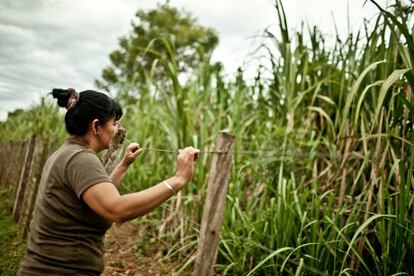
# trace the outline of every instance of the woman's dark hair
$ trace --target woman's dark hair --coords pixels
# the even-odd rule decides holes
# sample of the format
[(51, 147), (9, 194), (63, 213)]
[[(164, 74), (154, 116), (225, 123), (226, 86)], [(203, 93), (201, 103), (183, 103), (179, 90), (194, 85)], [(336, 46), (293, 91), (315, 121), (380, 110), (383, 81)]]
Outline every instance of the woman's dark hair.
[(114, 117), (116, 121), (120, 119), (123, 113), (121, 106), (116, 101), (106, 94), (104, 93), (91, 90), (87, 90), (80, 92), (78, 96), (73, 89), (60, 89), (54, 88), (51, 93), (57, 100), (58, 106), (68, 108), (69, 99), (73, 100), (74, 95), (76, 94), (76, 98), (74, 107), (72, 107), (66, 112), (65, 121), (66, 128), (69, 134), (76, 135), (84, 135), (87, 133), (90, 122), (95, 119), (99, 120), (100, 125), (103, 125)]

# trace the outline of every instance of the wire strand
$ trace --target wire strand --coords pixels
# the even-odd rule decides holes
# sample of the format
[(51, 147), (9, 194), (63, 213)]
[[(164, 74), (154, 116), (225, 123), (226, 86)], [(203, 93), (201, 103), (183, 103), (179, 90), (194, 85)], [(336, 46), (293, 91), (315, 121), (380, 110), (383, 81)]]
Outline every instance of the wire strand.
[[(168, 248), (172, 247), (171, 246), (171, 245), (167, 243), (155, 235), (148, 231), (142, 227), (130, 221), (128, 221), (128, 222), (149, 235), (155, 238)], [(191, 222), (201, 228), (201, 225), (197, 222), (181, 214), (177, 213), (176, 214), (176, 215), (182, 218)], [(208, 267), (204, 264), (202, 264), (196, 261), (196, 258), (193, 259), (194, 263), (206, 268), (214, 273), (215, 272), (213, 268)], [(168, 207), (167, 207), (162, 204), (160, 206), (165, 209), (169, 210), (169, 211), (173, 212), (175, 211)], [(124, 185), (121, 185), (128, 191), (126, 192), (130, 193), (133, 192)]]
[[(298, 152), (300, 151), (292, 152), (288, 152), (278, 149), (264, 149), (260, 150), (254, 150), (256, 151), (251, 150), (229, 151), (230, 152), (224, 151), (200, 151), (200, 154), (223, 154), (230, 153), (234, 154), (255, 155), (265, 155), (271, 153), (274, 155), (279, 153), (279, 157), (307, 157), (305, 156), (314, 157), (328, 157), (337, 158), (342, 156), (342, 154), (333, 154), (329, 153), (323, 154), (324, 153)], [(149, 151), (160, 152), (173, 153), (178, 154), (180, 150), (157, 149), (158, 148), (141, 147), (142, 150)], [(133, 142), (126, 138), (124, 138), (126, 142), (133, 143)]]
[[(128, 223), (132, 224), (133, 225), (139, 229), (143, 231), (149, 235), (153, 237), (159, 241), (165, 246), (168, 248), (172, 247), (171, 246), (171, 245), (167, 243), (155, 235), (150, 232), (146, 230), (142, 227), (130, 221)], [(194, 258), (194, 262), (202, 267), (206, 268), (215, 274), (215, 270), (214, 269), (209, 267), (205, 264), (199, 263), (201, 262), (196, 261), (196, 258)]]
[(124, 247), (115, 237), (116, 236), (112, 233), (108, 233), (109, 235), (107, 236), (110, 236), (118, 246), (119, 248), (125, 252), (130, 254), (137, 263), (137, 264), (141, 264), (140, 263), (133, 253), (134, 252), (132, 252)]
[[(188, 221), (192, 223), (198, 227), (201, 228), (201, 224), (194, 220), (190, 218), (189, 218), (185, 215), (178, 213), (176, 213), (177, 216), (183, 218), (183, 219)], [(175, 210), (169, 207), (165, 206), (165, 203), (161, 203), (163, 204), (159, 205), (160, 207), (169, 211), (173, 213)], [(129, 193), (133, 193), (127, 186), (123, 185), (121, 186)]]
[[(151, 151), (161, 152), (174, 153), (178, 154), (181, 151), (177, 150), (174, 150), (160, 149), (144, 147), (140, 147), (141, 149)], [(210, 154), (218, 153), (218, 154), (222, 153), (226, 153), (227, 152), (213, 151), (203, 151), (199, 153)], [(127, 142), (132, 143), (134, 143), (133, 142), (126, 138), (124, 138)]]

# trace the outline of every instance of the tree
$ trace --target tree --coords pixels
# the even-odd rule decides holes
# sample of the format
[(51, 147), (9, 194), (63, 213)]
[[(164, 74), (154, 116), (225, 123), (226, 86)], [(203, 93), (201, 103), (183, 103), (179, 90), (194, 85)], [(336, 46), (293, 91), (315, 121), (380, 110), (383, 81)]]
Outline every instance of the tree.
[[(166, 80), (165, 70), (173, 53), (178, 73), (190, 73), (200, 64), (204, 54), (211, 53), (218, 43), (218, 37), (213, 29), (202, 26), (198, 24), (196, 20), (190, 13), (171, 7), (167, 1), (165, 4), (158, 4), (157, 8), (148, 11), (142, 10), (138, 10), (136, 14), (137, 22), (132, 22), (132, 32), (128, 35), (119, 39), (119, 48), (110, 54), (111, 65), (105, 68), (102, 72), (102, 80), (96, 80), (96, 85), (101, 89), (108, 91), (111, 89), (119, 90), (123, 88), (127, 85), (136, 87), (138, 89), (145, 85), (146, 79), (151, 68), (154, 67), (151, 81), (157, 84)], [(172, 45), (173, 52), (169, 49), (168, 45)]]

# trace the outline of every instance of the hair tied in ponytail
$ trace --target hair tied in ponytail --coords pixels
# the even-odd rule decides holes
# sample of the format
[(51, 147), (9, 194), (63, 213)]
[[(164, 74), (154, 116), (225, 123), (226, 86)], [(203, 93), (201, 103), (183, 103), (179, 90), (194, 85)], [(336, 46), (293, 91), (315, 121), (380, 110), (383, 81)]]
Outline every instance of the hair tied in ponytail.
[(74, 109), (79, 99), (79, 93), (74, 90), (76, 89), (70, 88), (68, 89), (69, 95), (69, 99), (67, 104), (66, 107), (67, 110), (71, 110)]

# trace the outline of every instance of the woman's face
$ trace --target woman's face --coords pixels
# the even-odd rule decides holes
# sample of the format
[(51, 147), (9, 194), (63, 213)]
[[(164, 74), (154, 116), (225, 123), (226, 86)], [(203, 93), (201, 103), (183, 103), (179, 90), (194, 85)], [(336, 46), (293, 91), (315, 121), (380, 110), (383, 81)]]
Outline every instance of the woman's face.
[(99, 127), (99, 138), (101, 145), (103, 148), (104, 149), (108, 149), (113, 138), (116, 132), (116, 128), (117, 122), (116, 122), (114, 117), (111, 118), (111, 119), (107, 121), (104, 125)]

